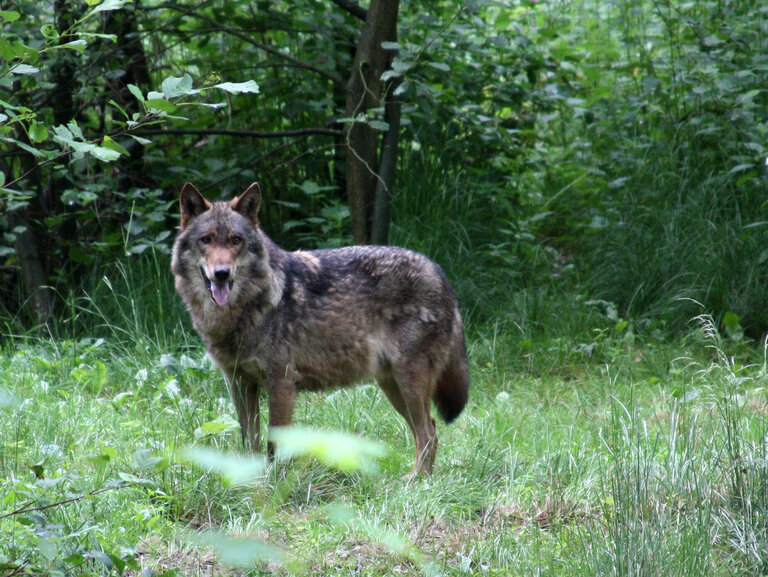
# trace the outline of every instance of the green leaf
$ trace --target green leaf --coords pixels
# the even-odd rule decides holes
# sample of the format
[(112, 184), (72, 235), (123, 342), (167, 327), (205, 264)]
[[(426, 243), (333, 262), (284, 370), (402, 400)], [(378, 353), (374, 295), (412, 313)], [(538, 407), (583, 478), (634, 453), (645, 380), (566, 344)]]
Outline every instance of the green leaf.
[(95, 14), (100, 12), (117, 10), (123, 7), (127, 3), (131, 3), (131, 0), (105, 0), (97, 5), (84, 16), (83, 20)]
[(169, 113), (173, 113), (177, 108), (170, 102), (164, 98), (151, 98), (146, 101), (146, 105), (151, 109), (154, 109), (162, 112)]
[(29, 130), (29, 134), (30, 140), (34, 143), (40, 143), (44, 141), (48, 138), (49, 133), (47, 128), (44, 124), (37, 122), (33, 121), (30, 125)]
[(285, 553), (279, 549), (262, 541), (250, 538), (235, 538), (219, 531), (208, 531), (199, 533), (189, 533), (189, 540), (195, 543), (212, 547), (221, 561), (226, 564), (235, 567), (250, 568), (257, 562), (262, 560), (283, 562), (287, 561)]
[(197, 102), (195, 103), (189, 103), (192, 104), (202, 107), (216, 109), (221, 108), (226, 106), (226, 102), (213, 103)]
[(30, 146), (25, 143), (12, 138), (0, 137), (0, 141), (12, 143), (22, 149), (26, 151), (32, 155), (38, 158), (44, 158), (46, 155), (41, 151), (35, 148)]
[(37, 50), (28, 47), (19, 41), (10, 41), (4, 38), (0, 37), (0, 57), (8, 61), (18, 58), (26, 57), (27, 56), (37, 54)]
[(115, 151), (121, 155), (130, 156), (130, 154), (127, 150), (114, 140), (108, 135), (105, 135), (102, 142), (102, 147)]
[(70, 49), (83, 54), (87, 46), (87, 40), (79, 39), (72, 41), (52, 47), (51, 49)]
[(38, 73), (39, 69), (33, 66), (25, 64), (17, 64), (10, 69), (10, 73), (18, 75), (28, 75)]
[(140, 470), (146, 470), (154, 468), (165, 463), (167, 458), (152, 456), (152, 452), (151, 449), (145, 448), (144, 449), (140, 449), (134, 452), (132, 459), (134, 467)]
[(59, 552), (59, 548), (57, 542), (51, 539), (42, 538), (38, 540), (37, 546), (38, 550), (43, 557), (49, 562), (53, 561), (57, 557)]
[(109, 99), (109, 104), (116, 108), (126, 119), (130, 117), (128, 115), (124, 108), (112, 99)]
[(752, 103), (756, 96), (757, 96), (761, 93), (761, 89), (754, 89), (746, 92), (742, 94), (738, 95), (737, 99), (736, 99), (738, 103), (743, 104)]
[(740, 316), (732, 312), (726, 312), (723, 317), (723, 324), (728, 330), (735, 331), (739, 326), (740, 320), (741, 320)]
[(229, 93), (237, 94), (242, 93), (259, 93), (259, 85), (254, 81), (249, 79), (249, 81), (238, 83), (226, 82), (214, 85), (214, 87), (225, 91)]
[(132, 134), (127, 135), (140, 144), (145, 145), (152, 144), (152, 141)]
[(744, 171), (749, 170), (754, 168), (756, 166), (753, 164), (738, 164), (730, 169), (727, 174), (733, 174)]
[(104, 162), (109, 162), (117, 160), (121, 155), (121, 153), (115, 150), (108, 148), (99, 146), (91, 145), (91, 147), (88, 151), (91, 155), (100, 160)]
[(14, 22), (20, 18), (20, 13), (16, 11), (0, 11), (0, 18), (5, 22)]
[(447, 64), (439, 62), (432, 61), (427, 63), (430, 66), (436, 69), (444, 72), (448, 72), (452, 69)]
[(387, 453), (386, 447), (382, 444), (346, 433), (322, 431), (308, 428), (296, 427), (272, 427), (269, 431), (269, 439), (277, 443), (279, 455), (291, 457), (300, 456), (311, 456), (331, 467), (344, 471), (360, 470), (365, 473), (375, 473), (378, 469), (377, 459)]
[(151, 485), (157, 485), (154, 481), (147, 479), (122, 471), (118, 473), (118, 477), (126, 483), (138, 484)]
[(117, 42), (117, 35), (115, 34), (96, 33), (82, 32), (78, 32), (76, 35), (81, 38), (94, 38), (108, 40), (113, 42)]
[(16, 57), (16, 53), (14, 49), (14, 44), (4, 38), (0, 38), (0, 56), (3, 60), (10, 61)]
[(200, 90), (193, 89), (193, 83), (192, 78), (189, 74), (185, 74), (181, 77), (169, 77), (164, 80), (161, 86), (162, 92), (167, 100), (168, 99), (175, 98), (186, 95), (196, 94), (200, 92)]
[(387, 122), (376, 120), (369, 120), (367, 123), (370, 127), (376, 130), (383, 132), (389, 130), (389, 125)]
[[(195, 433), (196, 437), (203, 436), (211, 435), (215, 435), (222, 432), (230, 430), (234, 427), (229, 423), (224, 423), (213, 421), (204, 423)], [(198, 436), (198, 430), (201, 433)]]
[(75, 120), (71, 120), (67, 125), (68, 130), (72, 133), (73, 137), (77, 138), (84, 141), (85, 139), (84, 135), (81, 129)]
[(210, 421), (202, 424), (194, 433), (196, 438), (199, 439), (210, 436), (216, 436), (232, 430), (239, 429), (239, 423), (229, 415), (227, 414), (219, 417), (213, 421)]
[(74, 140), (74, 136), (67, 126), (63, 125), (58, 125), (53, 127), (54, 136), (54, 140), (61, 142), (68, 142)]
[(236, 485), (249, 483), (261, 476), (266, 468), (266, 459), (262, 456), (253, 455), (249, 456), (227, 453), (213, 449), (201, 447), (192, 447), (183, 451), (183, 456), (205, 472), (219, 474), (232, 484)]
[(130, 400), (131, 397), (133, 397), (133, 392), (129, 391), (125, 391), (116, 395), (112, 398), (111, 403), (114, 408), (117, 409), (121, 408), (126, 401)]
[(144, 103), (145, 101), (144, 97), (141, 91), (136, 85), (132, 84), (127, 84), (128, 89), (140, 103)]
[(505, 31), (509, 27), (510, 19), (510, 10), (503, 8), (499, 11), (494, 24), (497, 31)]
[(392, 64), (392, 69), (395, 73), (400, 74), (406, 72), (415, 66), (415, 62), (412, 61), (398, 60), (396, 58)]
[(16, 399), (7, 391), (3, 389), (0, 389), (0, 409), (7, 408), (11, 408), (15, 407), (18, 403)]
[(112, 461), (117, 457), (117, 453), (115, 448), (106, 446), (101, 448), (99, 454), (89, 457), (86, 459), (100, 469), (103, 469)]
[(48, 23), (43, 25), (40, 29), (40, 31), (44, 38), (51, 40), (55, 40), (59, 38), (59, 33), (55, 25), (51, 23)]

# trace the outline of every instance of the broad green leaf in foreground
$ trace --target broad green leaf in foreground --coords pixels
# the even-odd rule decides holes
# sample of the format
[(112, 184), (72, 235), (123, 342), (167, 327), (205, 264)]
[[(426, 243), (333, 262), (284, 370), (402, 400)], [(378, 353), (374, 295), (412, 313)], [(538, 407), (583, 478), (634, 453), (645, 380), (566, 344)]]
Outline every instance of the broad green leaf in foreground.
[(7, 391), (3, 389), (0, 389), (0, 409), (5, 408), (10, 408), (14, 407), (17, 403), (16, 399)]
[(283, 551), (265, 542), (251, 538), (236, 538), (219, 531), (208, 531), (199, 533), (189, 533), (189, 540), (198, 544), (212, 547), (221, 561), (230, 566), (246, 568), (261, 560), (286, 562), (287, 557)]
[(358, 470), (364, 473), (371, 474), (378, 471), (377, 459), (385, 455), (387, 451), (383, 444), (362, 438), (348, 433), (316, 430), (311, 428), (293, 427), (274, 427), (269, 430), (269, 439), (276, 442), (278, 447), (278, 456), (311, 456), (331, 467), (344, 471), (351, 471)]
[(224, 414), (212, 421), (205, 422), (195, 430), (194, 434), (196, 439), (212, 436), (217, 436), (222, 434), (240, 428), (239, 424), (230, 414)]
[(233, 485), (244, 484), (251, 482), (264, 473), (266, 466), (266, 460), (263, 456), (257, 455), (248, 456), (248, 455), (233, 454), (205, 447), (191, 447), (183, 450), (183, 456), (201, 469), (209, 473), (215, 473), (220, 475)]

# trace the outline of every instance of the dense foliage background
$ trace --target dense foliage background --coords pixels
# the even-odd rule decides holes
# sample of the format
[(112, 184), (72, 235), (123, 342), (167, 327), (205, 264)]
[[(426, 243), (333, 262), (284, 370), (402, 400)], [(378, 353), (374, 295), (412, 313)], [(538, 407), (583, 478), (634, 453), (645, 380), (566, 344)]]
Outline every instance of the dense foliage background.
[(357, 154), (344, 128), (363, 124), (384, 140), (392, 131), (385, 103), (399, 106), (396, 178), (384, 197), (392, 202), (390, 241), (425, 250), (446, 266), (469, 313), (491, 319), (531, 288), (611, 303), (620, 316), (677, 329), (703, 309), (756, 337), (765, 331), (766, 205), (766, 8), (755, 2), (700, 1), (677, 3), (637, 0), (614, 2), (415, 2), (400, 6), (395, 39), (384, 43), (388, 51), (386, 97), (362, 115), (349, 115), (346, 98), (367, 7), (341, 2), (249, 2), (210, 0), (195, 3), (56, 0), (51, 3), (17, 1), (4, 4), (0, 56), (0, 159), (3, 175), (0, 304), (11, 331), (72, 318), (72, 300), (94, 291), (110, 264), (167, 254), (176, 221), (176, 195), (183, 181), (194, 181), (213, 198), (229, 198), (257, 179), (265, 192), (264, 227), (288, 248), (337, 245), (351, 241), (349, 200), (361, 189), (347, 190), (346, 161)]

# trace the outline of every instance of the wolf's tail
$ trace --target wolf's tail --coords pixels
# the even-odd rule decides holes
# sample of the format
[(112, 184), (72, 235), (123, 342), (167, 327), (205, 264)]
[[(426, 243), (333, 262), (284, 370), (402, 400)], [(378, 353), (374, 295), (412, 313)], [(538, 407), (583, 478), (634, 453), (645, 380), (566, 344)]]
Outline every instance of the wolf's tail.
[(460, 415), (467, 403), (470, 380), (464, 339), (463, 334), (457, 341), (448, 363), (437, 380), (432, 399), (441, 417), (446, 423), (450, 423)]

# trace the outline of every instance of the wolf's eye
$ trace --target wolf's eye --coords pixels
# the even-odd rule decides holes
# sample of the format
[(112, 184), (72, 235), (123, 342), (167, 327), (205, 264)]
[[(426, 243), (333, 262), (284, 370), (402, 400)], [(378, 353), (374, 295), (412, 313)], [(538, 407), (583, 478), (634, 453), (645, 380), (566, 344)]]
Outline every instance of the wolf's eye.
[(212, 235), (205, 235), (199, 239), (200, 243), (206, 245), (211, 243), (213, 239), (212, 240)]
[(231, 244), (234, 246), (239, 246), (243, 241), (242, 237), (236, 236), (232, 236), (230, 240)]

